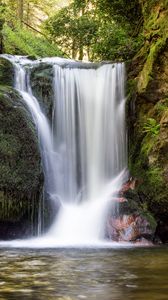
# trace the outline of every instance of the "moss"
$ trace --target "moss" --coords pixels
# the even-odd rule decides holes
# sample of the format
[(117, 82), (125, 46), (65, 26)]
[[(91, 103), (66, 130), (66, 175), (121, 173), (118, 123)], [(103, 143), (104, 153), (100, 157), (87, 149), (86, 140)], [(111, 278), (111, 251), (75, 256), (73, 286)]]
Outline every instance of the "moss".
[(143, 204), (147, 211), (151, 211), (154, 216), (160, 220), (164, 219), (168, 217), (168, 139), (168, 75), (167, 71), (168, 65), (167, 61), (168, 55), (168, 47), (167, 43), (168, 35), (167, 27), (168, 9), (164, 0), (154, 1), (146, 1), (142, 0), (141, 3), (143, 10), (144, 23), (143, 27), (144, 45), (134, 58), (132, 65), (132, 69), (129, 76), (132, 80), (137, 81), (137, 88), (131, 92), (132, 94), (129, 101), (130, 116), (129, 119), (129, 125), (131, 129), (129, 153), (129, 165), (132, 175), (138, 178), (140, 183), (136, 191), (138, 195), (143, 195), (144, 202)]
[(156, 112), (159, 116), (163, 114), (163, 112), (167, 111), (168, 109), (168, 98), (166, 98), (162, 100), (157, 102), (155, 106), (155, 108)]
[(18, 222), (24, 218), (30, 228), (32, 226), (31, 221), (33, 215), (33, 219), (37, 219), (39, 200), (40, 202), (43, 183), (43, 179), (40, 154), (36, 131), (30, 115), (22, 99), (18, 93), (10, 87), (0, 86), (0, 209), (0, 222)]
[(166, 38), (161, 38), (163, 39), (160, 39), (155, 43), (151, 45), (149, 54), (147, 58), (146, 62), (139, 76), (138, 85), (138, 93), (140, 93), (144, 92), (147, 87), (149, 82), (153, 77), (153, 69), (154, 63), (158, 55), (162, 48), (165, 44), (166, 42)]
[(12, 86), (13, 84), (14, 74), (14, 70), (12, 65), (9, 61), (2, 57), (0, 57), (0, 84), (3, 85), (8, 85)]
[(168, 14), (168, 10), (164, 0), (158, 1), (145, 1), (147, 2), (142, 1), (143, 12), (144, 20), (144, 28), (143, 32), (144, 40), (145, 41), (143, 46), (137, 55), (137, 57), (145, 57), (145, 62), (141, 71), (139, 75), (138, 82), (138, 92), (143, 93), (152, 79), (153, 77), (153, 68), (156, 60), (158, 56), (162, 51), (166, 45), (168, 37), (167, 24)]
[(53, 82), (53, 69), (51, 65), (45, 64), (40, 64), (40, 66), (36, 66), (32, 69), (31, 74), (31, 82), (34, 95), (37, 97), (41, 105), (41, 106), (45, 112), (50, 118), (51, 120), (53, 101), (53, 96), (54, 98), (52, 86)]

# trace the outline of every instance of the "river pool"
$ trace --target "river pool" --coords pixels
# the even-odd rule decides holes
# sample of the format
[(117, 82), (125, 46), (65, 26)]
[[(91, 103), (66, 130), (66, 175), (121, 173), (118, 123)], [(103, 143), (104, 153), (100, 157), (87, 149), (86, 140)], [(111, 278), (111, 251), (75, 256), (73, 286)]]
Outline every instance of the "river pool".
[(0, 249), (0, 300), (4, 299), (25, 300), (75, 300), (79, 299), (116, 300), (121, 300), (125, 299), (130, 300), (168, 300), (168, 247), (153, 247), (155, 248), (103, 249), (36, 249)]

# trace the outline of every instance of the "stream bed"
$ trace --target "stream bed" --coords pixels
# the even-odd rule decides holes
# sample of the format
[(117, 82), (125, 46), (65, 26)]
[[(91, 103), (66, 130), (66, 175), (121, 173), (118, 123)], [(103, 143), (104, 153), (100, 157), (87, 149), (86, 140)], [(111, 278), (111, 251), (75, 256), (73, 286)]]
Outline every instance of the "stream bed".
[(75, 300), (79, 299), (114, 300), (121, 300), (125, 299), (130, 300), (168, 300), (168, 247), (155, 247), (153, 248), (134, 248), (122, 249), (118, 248), (110, 249), (23, 249), (0, 249), (0, 300), (8, 299), (19, 300)]

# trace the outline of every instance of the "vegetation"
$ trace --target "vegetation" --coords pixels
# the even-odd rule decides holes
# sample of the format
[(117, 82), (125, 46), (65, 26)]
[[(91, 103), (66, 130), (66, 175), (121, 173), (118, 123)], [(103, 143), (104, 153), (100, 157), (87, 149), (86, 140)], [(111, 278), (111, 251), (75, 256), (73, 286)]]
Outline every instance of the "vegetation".
[(46, 17), (49, 12), (48, 9), (49, 4), (51, 10), (55, 2), (56, 1), (50, 0), (49, 1), (43, 0), (44, 1), (34, 0), (30, 1), (24, 0), (19, 1), (15, 0), (5, 0), (0, 2), (0, 10), (1, 14), (0, 21), (0, 27), (1, 53), (18, 54), (38, 56), (42, 57), (47, 56), (59, 56), (63, 54), (59, 49), (57, 45), (53, 45), (44, 34), (40, 30), (40, 25), (42, 21)]
[[(136, 16), (131, 15), (131, 11), (137, 9), (137, 14), (140, 19), (140, 8), (137, 1), (128, 4), (127, 1), (112, 1), (114, 2), (98, 0), (98, 1), (91, 0), (85, 1), (74, 0), (70, 5), (57, 12), (45, 22), (44, 28), (49, 36), (67, 52), (69, 56), (80, 59), (99, 60), (126, 60), (134, 55), (141, 43), (141, 38), (135, 39), (135, 24), (137, 20)], [(128, 13), (129, 14), (125, 14), (125, 6)]]
[[(66, 6), (59, 8), (57, 0), (0, 0), (0, 53), (29, 55), (37, 57), (52, 56), (62, 56), (77, 59), (88, 59), (92, 61), (106, 60), (127, 61), (129, 82), (128, 86), (129, 104), (128, 102), (129, 117), (128, 124), (130, 132), (130, 142), (129, 157), (131, 174), (140, 179), (141, 183), (137, 188), (137, 193), (144, 196), (145, 200), (144, 206), (150, 209), (155, 215), (161, 219), (163, 215), (168, 217), (168, 202), (167, 198), (168, 190), (168, 95), (168, 81), (167, 68), (168, 52), (167, 48), (168, 34), (167, 26), (168, 14), (168, 0), (147, 1), (141, 0), (76, 0), (68, 1)], [(17, 141), (17, 134), (9, 137), (9, 133), (3, 136), (1, 131), (0, 153), (5, 164), (0, 168), (4, 171), (0, 181), (6, 190), (8, 185), (26, 195), (26, 199), (29, 199), (26, 188), (23, 184), (20, 173), (25, 173), (20, 164), (20, 169), (13, 168), (14, 179), (9, 172), (9, 165), (5, 162), (8, 160), (13, 167), (21, 146)], [(10, 110), (13, 106), (11, 95), (15, 99), (15, 95), (3, 86), (10, 85), (13, 79), (13, 72), (9, 64), (5, 65), (3, 59), (0, 60), (1, 102), (8, 109), (11, 104)], [(44, 77), (47, 93), (50, 88), (50, 82), (45, 78), (50, 78), (50, 71), (43, 68), (38, 75), (34, 72), (35, 89), (41, 102), (45, 92), (42, 86), (38, 87), (40, 80)], [(27, 114), (21, 104), (16, 112), (12, 111), (12, 126), (8, 115), (0, 115), (2, 121), (2, 130), (5, 123), (14, 130), (13, 124), (17, 124), (18, 118), (25, 119)], [(50, 103), (51, 96), (48, 92), (48, 99), (43, 104), (48, 114), (51, 114)], [(28, 121), (24, 121), (29, 129), (29, 137), (34, 133)], [(31, 173), (36, 177), (33, 182), (37, 184), (40, 172), (37, 167), (39, 173)], [(23, 162), (24, 169), (32, 169)], [(27, 180), (27, 188), (32, 185), (31, 181)], [(13, 192), (11, 198), (16, 200), (17, 196)], [(6, 197), (0, 193), (0, 201)], [(36, 191), (32, 197), (36, 198)], [(7, 98), (3, 97), (4, 92)]]
[(101, 60), (126, 60), (132, 57), (137, 52), (142, 42), (142, 38), (138, 34), (142, 28), (141, 9), (138, 0), (131, 1), (125, 0), (116, 1), (102, 0), (90, 0), (78, 1), (80, 0), (69, 1), (69, 4), (65, 7), (58, 9), (57, 1), (51, 0), (30, 0), (32, 1), (24, 0), (19, 1), (15, 0), (0, 0), (1, 20), (1, 27), (0, 27), (2, 46), (1, 52), (7, 52), (12, 54), (19, 53), (27, 55), (48, 56), (56, 56), (63, 55), (78, 59)]
[(148, 133), (154, 136), (157, 136), (159, 133), (160, 128), (160, 124), (159, 123), (158, 125), (156, 120), (152, 118), (148, 118), (146, 123), (144, 124), (144, 128), (143, 132)]
[(62, 54), (60, 50), (55, 46), (51, 45), (51, 43), (42, 36), (38, 36), (34, 35), (31, 31), (26, 28), (21, 28), (20, 26), (16, 26), (13, 30), (10, 26), (6, 25), (5, 25), (2, 32), (3, 34), (4, 48), (4, 52), (7, 53), (11, 54), (28, 55), (37, 57), (38, 56), (42, 57), (51, 56), (59, 56)]

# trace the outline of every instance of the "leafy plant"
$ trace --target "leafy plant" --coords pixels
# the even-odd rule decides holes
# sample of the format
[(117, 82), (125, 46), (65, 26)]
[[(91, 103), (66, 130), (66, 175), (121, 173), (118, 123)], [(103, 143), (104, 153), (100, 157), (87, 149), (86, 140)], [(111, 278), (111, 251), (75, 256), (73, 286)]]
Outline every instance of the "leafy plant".
[(143, 132), (148, 133), (149, 133), (154, 136), (157, 136), (159, 134), (160, 128), (160, 124), (158, 124), (156, 120), (152, 118), (148, 118), (146, 123), (145, 124), (143, 128)]

